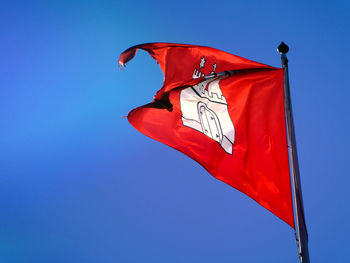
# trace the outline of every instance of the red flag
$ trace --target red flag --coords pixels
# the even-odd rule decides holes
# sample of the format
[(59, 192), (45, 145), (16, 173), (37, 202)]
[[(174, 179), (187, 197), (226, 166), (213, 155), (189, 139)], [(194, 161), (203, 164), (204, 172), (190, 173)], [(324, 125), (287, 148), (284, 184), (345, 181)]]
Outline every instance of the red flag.
[(154, 139), (175, 148), (197, 161), (213, 176), (246, 194), (294, 228), (293, 211), (289, 171), (283, 97), (283, 69), (273, 67), (245, 59), (213, 48), (189, 45), (161, 43), (152, 43), (131, 47), (121, 54), (119, 62), (122, 66), (135, 56), (138, 49), (146, 50), (159, 64), (165, 76), (163, 87), (159, 90), (151, 103), (132, 110), (128, 115), (128, 120), (137, 130)]

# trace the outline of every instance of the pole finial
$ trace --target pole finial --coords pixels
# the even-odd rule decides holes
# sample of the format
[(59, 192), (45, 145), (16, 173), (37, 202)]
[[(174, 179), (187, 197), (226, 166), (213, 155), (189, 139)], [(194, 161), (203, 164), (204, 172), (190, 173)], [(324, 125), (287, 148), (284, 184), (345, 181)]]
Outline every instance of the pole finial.
[(289, 47), (282, 41), (280, 45), (278, 46), (277, 50), (280, 54), (284, 54), (288, 53), (289, 49)]

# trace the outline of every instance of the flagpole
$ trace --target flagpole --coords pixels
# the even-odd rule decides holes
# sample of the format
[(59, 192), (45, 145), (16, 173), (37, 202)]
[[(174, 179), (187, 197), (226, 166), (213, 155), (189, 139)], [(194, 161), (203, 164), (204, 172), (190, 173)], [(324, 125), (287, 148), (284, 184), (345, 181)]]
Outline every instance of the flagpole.
[(283, 42), (278, 46), (278, 51), (281, 55), (281, 60), (284, 71), (284, 98), (285, 112), (287, 131), (288, 149), (289, 157), (290, 169), (292, 180), (293, 197), (295, 214), (295, 232), (298, 251), (299, 259), (300, 263), (310, 263), (308, 248), (308, 235), (305, 221), (302, 195), (300, 179), (297, 151), (294, 125), (292, 107), (291, 101), (289, 84), (288, 65), (288, 60), (286, 54), (289, 50), (289, 47)]

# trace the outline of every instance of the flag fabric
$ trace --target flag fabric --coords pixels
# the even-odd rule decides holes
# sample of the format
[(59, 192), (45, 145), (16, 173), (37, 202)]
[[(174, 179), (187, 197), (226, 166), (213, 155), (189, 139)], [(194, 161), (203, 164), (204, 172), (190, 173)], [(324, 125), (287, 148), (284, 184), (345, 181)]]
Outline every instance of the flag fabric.
[(132, 110), (128, 115), (128, 120), (138, 131), (187, 155), (202, 165), (211, 175), (244, 193), (294, 228), (293, 210), (288, 160), (283, 91), (283, 69), (276, 68), (208, 47), (190, 45), (163, 43), (151, 43), (134, 46), (128, 49), (120, 55), (119, 63), (123, 66), (134, 57), (138, 49), (146, 50), (159, 64), (165, 76), (163, 86), (156, 94), (152, 102)]

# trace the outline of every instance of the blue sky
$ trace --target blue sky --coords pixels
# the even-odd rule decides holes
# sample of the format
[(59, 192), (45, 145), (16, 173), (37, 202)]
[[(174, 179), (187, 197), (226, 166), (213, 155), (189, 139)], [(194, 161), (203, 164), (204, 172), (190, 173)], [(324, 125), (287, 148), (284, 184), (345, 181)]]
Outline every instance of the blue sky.
[(169, 262), (298, 262), (293, 229), (246, 196), (212, 177), (199, 165), (184, 155), (137, 132), (123, 117), (133, 108), (151, 101), (155, 93), (161, 86), (163, 77), (157, 64), (143, 51), (122, 71), (117, 70), (117, 59), (120, 53), (132, 45), (150, 42), (169, 42), (206, 45), (279, 68), (281, 60), (275, 49), (282, 40), (289, 45), (290, 81), (306, 217), (308, 227), (311, 262), (349, 262), (350, 207), (348, 166), (349, 96), (349, 48), (350, 4), (346, 1), (289, 1), (180, 1), (174, 2), (142, 1), (2, 1), (0, 11), (0, 77), (0, 261), (5, 263), (52, 262)]

